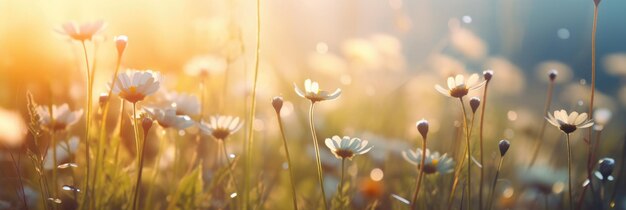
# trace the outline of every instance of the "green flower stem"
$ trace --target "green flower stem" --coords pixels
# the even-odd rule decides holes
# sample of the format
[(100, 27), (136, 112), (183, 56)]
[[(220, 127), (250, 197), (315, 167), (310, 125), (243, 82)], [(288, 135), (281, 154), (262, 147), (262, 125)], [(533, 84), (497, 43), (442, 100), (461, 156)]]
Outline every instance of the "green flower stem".
[(470, 139), (469, 128), (467, 122), (466, 110), (463, 98), (459, 98), (462, 107), (463, 121), (463, 125), (465, 129), (466, 137), (466, 142), (467, 148), (466, 146), (467, 156), (463, 158), (467, 158), (467, 184), (468, 194), (467, 198), (468, 206), (468, 210), (471, 210), (471, 180), (471, 163), (470, 158), (472, 157), (471, 152), (470, 143)]
[[(528, 168), (532, 167), (534, 164), (538, 155), (540, 149), (543, 142), (543, 137), (545, 133), (545, 129), (547, 125), (548, 121), (544, 120), (540, 131), (538, 135), (535, 140), (535, 145), (533, 151), (531, 160), (528, 166)], [(547, 91), (546, 101), (542, 115), (543, 113), (544, 117), (545, 115), (548, 111), (551, 104), (552, 97), (554, 86), (554, 81), (550, 79), (549, 85)]]
[(412, 202), (411, 202), (413, 210), (417, 209), (417, 201), (420, 190), (421, 184), (424, 174), (424, 168), (426, 156), (426, 139), (424, 138), (422, 142), (422, 157), (419, 169), (419, 174), (416, 181), (416, 187), (413, 198)]
[[(483, 136), (484, 119), (487, 100), (487, 93), (489, 82), (491, 80), (487, 80), (485, 84), (485, 87), (483, 91), (483, 101), (481, 106), (481, 110), (480, 125), (479, 130), (480, 158), (480, 163), (483, 167), (480, 167), (480, 174), (479, 195), (479, 209), (483, 209), (483, 200), (484, 166), (484, 157)], [(473, 123), (474, 117), (472, 117), (472, 126), (473, 128)], [(544, 124), (546, 123), (544, 120)]]
[[(136, 112), (136, 103), (137, 102), (133, 103), (133, 114), (134, 128), (136, 148), (136, 159), (138, 162), (138, 173), (134, 191), (133, 196), (133, 202), (132, 209), (135, 210), (137, 209), (137, 201), (139, 197), (141, 180), (142, 173), (143, 167), (143, 153), (145, 149), (145, 140), (141, 141), (139, 134), (138, 124)], [(147, 136), (147, 132), (145, 132), (144, 137)]]
[(323, 171), (322, 172), (321, 161), (320, 152), (319, 150), (318, 141), (315, 130), (314, 125), (313, 116), (314, 106), (315, 102), (312, 101), (310, 106), (309, 113), (309, 123), (311, 132), (313, 139), (314, 147), (316, 155), (316, 162), (318, 178), (322, 194), (322, 198), (324, 206), (324, 209), (328, 210), (328, 204), (327, 206), (326, 196), (324, 188)]
[(82, 46), (86, 65), (88, 94), (87, 97), (87, 111), (85, 116), (86, 120), (85, 129), (86, 129), (85, 136), (85, 150), (86, 172), (84, 192), (83, 201), (80, 205), (84, 208), (87, 204), (90, 190), (89, 184), (90, 176), (90, 148), (89, 144), (90, 130), (90, 126), (92, 107), (92, 79), (87, 51), (85, 41), (81, 41)]
[(248, 137), (245, 143), (244, 142), (245, 156), (246, 159), (244, 169), (244, 180), (243, 209), (248, 210), (248, 204), (250, 201), (250, 176), (254, 175), (250, 172), (252, 165), (252, 159), (251, 155), (252, 151), (253, 138), (254, 119), (256, 107), (256, 95), (258, 78), (259, 68), (261, 29), (260, 0), (256, 0), (256, 17), (257, 21), (256, 23), (257, 27), (256, 34), (255, 64), (254, 71), (254, 76), (252, 92), (252, 102), (250, 110), (250, 116), (248, 119), (250, 123), (248, 129)]
[(292, 195), (293, 205), (295, 210), (298, 210), (297, 200), (296, 191), (293, 172), (291, 160), (287, 142), (286, 137), (284, 130), (284, 128), (281, 117), (279, 112), (276, 112), (278, 122), (285, 150), (288, 167), (289, 173), (290, 183), (292, 190)]
[(497, 182), (502, 165), (504, 157), (501, 157), (497, 168), (496, 174), (492, 183), (491, 191), (490, 194), (487, 209), (488, 207), (488, 210), (492, 209), (494, 197), (495, 195), (495, 190)]
[(571, 210), (573, 209), (572, 194), (573, 187), (572, 182), (572, 164), (570, 139), (570, 135), (568, 134), (566, 134), (567, 140), (568, 160), (568, 185), (569, 209)]
[(342, 198), (346, 195), (343, 194), (344, 183), (345, 175), (345, 158), (342, 158), (341, 171), (341, 177), (339, 190), (340, 198), (344, 199)]

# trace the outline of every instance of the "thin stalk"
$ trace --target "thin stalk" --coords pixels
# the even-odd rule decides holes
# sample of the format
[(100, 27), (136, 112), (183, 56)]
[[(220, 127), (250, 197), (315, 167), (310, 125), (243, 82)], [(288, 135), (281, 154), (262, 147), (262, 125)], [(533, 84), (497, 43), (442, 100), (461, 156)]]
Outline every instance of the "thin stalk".
[(421, 162), (419, 168), (419, 174), (416, 181), (416, 187), (413, 198), (412, 203), (412, 209), (417, 209), (417, 201), (420, 190), (421, 184), (424, 174), (424, 168), (426, 156), (426, 138), (424, 138), (422, 142), (422, 157)]
[[(98, 144), (98, 148), (96, 156), (96, 163), (95, 161), (96, 166), (94, 170), (94, 174), (98, 174), (99, 169), (103, 167), (104, 163), (103, 165), (100, 161), (104, 161), (104, 145), (105, 139), (107, 135), (106, 128), (108, 112), (110, 107), (110, 102), (112, 99), (112, 91), (116, 84), (118, 71), (119, 71), (121, 60), (121, 55), (118, 55), (115, 69), (111, 83), (111, 87), (107, 94), (107, 99), (104, 104), (102, 111), (99, 140)], [(97, 207), (99, 197), (95, 193), (96, 188), (97, 190), (97, 185), (99, 181), (98, 176), (94, 176), (92, 186), (93, 190), (94, 188), (94, 193), (92, 193), (96, 200), (95, 202)]]
[(483, 132), (484, 120), (485, 112), (487, 101), (487, 91), (489, 83), (490, 80), (486, 80), (485, 87), (483, 91), (483, 100), (481, 108), (480, 126), (479, 130), (480, 158), (480, 163), (482, 166), (480, 169), (480, 176), (479, 195), (479, 209), (483, 209), (483, 190), (484, 174), (484, 170), (483, 139)]
[(342, 198), (346, 195), (343, 194), (344, 183), (345, 171), (345, 158), (342, 158), (341, 171), (341, 177), (339, 189), (340, 198), (344, 199)]
[(153, 206), (154, 203), (153, 198), (153, 194), (155, 186), (156, 181), (159, 173), (159, 167), (163, 153), (162, 150), (164, 147), (166, 141), (163, 139), (159, 139), (159, 142), (161, 142), (159, 146), (159, 151), (161, 151), (162, 152), (158, 152), (153, 166), (153, 170), (151, 182), (152, 183), (149, 187), (146, 201), (146, 205), (145, 209), (155, 209)]
[[(463, 166), (465, 162), (465, 157), (467, 157), (468, 157), (468, 163), (468, 164), (472, 164), (471, 163), (469, 159), (472, 156), (468, 156), (468, 152), (469, 144), (467, 144), (466, 143), (464, 151), (463, 149), (463, 154), (460, 158), (461, 162), (458, 166), (457, 165), (455, 171), (455, 175), (452, 188), (451, 193), (449, 197), (448, 209), (451, 209), (452, 202), (455, 194), (454, 194), (457, 188), (460, 174)], [(470, 128), (473, 128), (474, 123), (475, 115), (473, 114), (471, 119)], [(466, 133), (467, 137), (467, 138), (471, 138), (472, 134), (472, 129), (468, 129), (470, 130)], [(463, 117), (464, 121), (464, 125), (463, 129), (467, 128), (466, 127), (466, 119), (467, 118)], [(466, 129), (465, 131), (461, 131), (463, 132), (467, 131)], [(464, 115), (465, 117), (465, 112)], [(482, 166), (482, 161), (481, 164)]]
[(228, 168), (228, 170), (230, 177), (232, 183), (236, 190), (237, 188), (238, 190), (238, 185), (235, 178), (234, 177), (233, 165), (228, 156), (228, 153), (226, 147), (226, 139), (219, 139), (218, 142), (221, 148), (224, 155), (226, 167)]
[(50, 134), (51, 141), (52, 147), (53, 164), (52, 173), (52, 182), (54, 190), (55, 195), (54, 193), (55, 198), (58, 198), (59, 194), (58, 190), (57, 169), (58, 163), (56, 142), (55, 133), (53, 129), (51, 129)]
[(86, 168), (85, 187), (84, 191), (86, 192), (83, 197), (83, 201), (81, 205), (86, 205), (88, 199), (90, 190), (89, 186), (90, 174), (90, 149), (89, 145), (90, 125), (92, 106), (92, 85), (90, 68), (88, 56), (85, 41), (82, 41), (81, 44), (83, 49), (86, 66), (88, 95), (87, 98), (87, 108), (85, 130), (86, 128), (85, 137), (85, 143), (86, 151), (85, 149)]
[(549, 210), (549, 194), (545, 193), (547, 194), (544, 194), (544, 208), (545, 210)]
[(295, 210), (298, 210), (297, 200), (296, 191), (293, 172), (290, 155), (287, 142), (281, 117), (279, 112), (276, 112), (281, 135), (285, 149), (286, 156), (289, 172), (290, 184), (292, 189), (292, 193), (293, 205)]
[(568, 134), (566, 134), (567, 140), (568, 160), (568, 189), (569, 205), (569, 209), (571, 210), (573, 209), (572, 194), (573, 187), (572, 182), (572, 161), (571, 154), (570, 135)]
[(246, 210), (248, 209), (248, 204), (250, 200), (250, 180), (248, 176), (252, 175), (250, 172), (252, 165), (251, 149), (253, 142), (253, 136), (254, 119), (256, 107), (256, 95), (258, 78), (259, 66), (260, 45), (261, 33), (261, 25), (260, 4), (260, 0), (256, 0), (256, 16), (257, 20), (256, 25), (257, 25), (256, 36), (255, 63), (254, 72), (254, 76), (252, 92), (252, 100), (250, 115), (249, 120), (250, 124), (248, 128), (248, 137), (245, 142), (244, 147), (246, 151), (246, 158), (244, 170), (244, 193), (243, 197), (244, 202), (243, 209)]
[(615, 177), (617, 178), (615, 185), (609, 201), (609, 205), (612, 209), (615, 205), (615, 198), (617, 193), (620, 188), (622, 180), (621, 176), (622, 177), (624, 173), (624, 163), (626, 160), (626, 143), (623, 143), (623, 148), (621, 154), (622, 154), (620, 162), (619, 170)]
[[(595, 142), (591, 142), (591, 138), (590, 140), (588, 149), (587, 170), (587, 179), (592, 181), (593, 177), (593, 169), (595, 166), (595, 156), (595, 152), (596, 150), (599, 145), (600, 137), (602, 132), (601, 130), (597, 132), (596, 131)], [(588, 185), (584, 185), (583, 188), (581, 195), (580, 195), (578, 200), (577, 209), (581, 209), (588, 187), (590, 187), (592, 192), (595, 191), (591, 181), (590, 181)], [(595, 195), (591, 198), (596, 199)]]
[(503, 157), (501, 157), (497, 168), (496, 174), (492, 183), (487, 209), (492, 209), (494, 196), (495, 196), (495, 190), (497, 182), (502, 165), (503, 161)]
[(18, 161), (16, 161), (14, 157), (13, 152), (9, 151), (12, 161), (12, 162), (16, 171), (17, 177), (18, 175), (19, 185), (22, 195), (22, 200), (24, 204), (25, 209), (28, 209), (28, 204), (27, 204), (25, 192), (21, 174), (18, 164), (19, 164)]
[(463, 100), (463, 98), (459, 98), (462, 107), (463, 115), (463, 121), (465, 129), (466, 136), (466, 140), (467, 148), (466, 146), (467, 156), (464, 158), (467, 158), (467, 179), (468, 199), (468, 210), (471, 210), (471, 163), (469, 158), (473, 157), (472, 156), (471, 153), (470, 142), (469, 129), (467, 123), (466, 109)]
[[(143, 152), (145, 148), (145, 140), (142, 142), (140, 139), (139, 134), (138, 123), (136, 113), (136, 103), (137, 102), (133, 103), (133, 114), (134, 128), (136, 148), (136, 158), (138, 162), (138, 173), (133, 196), (133, 205), (132, 209), (135, 210), (137, 209), (137, 201), (139, 196), (139, 192), (141, 180), (143, 165)], [(147, 135), (147, 131), (144, 135), (144, 137)]]
[(322, 171), (320, 154), (319, 150), (318, 141), (314, 126), (313, 115), (314, 106), (315, 102), (312, 101), (310, 106), (309, 113), (309, 123), (311, 132), (313, 139), (314, 147), (316, 155), (316, 163), (317, 169), (318, 179), (322, 193), (322, 198), (324, 206), (324, 209), (328, 210), (328, 204), (327, 206), (326, 196), (324, 188), (323, 172)]
[[(533, 154), (530, 162), (528, 168), (532, 167), (534, 164), (538, 155), (540, 149), (543, 142), (542, 140), (545, 133), (545, 129), (547, 125), (547, 120), (543, 120), (543, 123), (540, 131), (538, 135), (535, 140), (535, 146), (533, 150)], [(548, 87), (547, 93), (546, 100), (543, 112), (544, 117), (548, 111), (551, 104), (552, 97), (554, 86), (554, 81), (550, 80)]]

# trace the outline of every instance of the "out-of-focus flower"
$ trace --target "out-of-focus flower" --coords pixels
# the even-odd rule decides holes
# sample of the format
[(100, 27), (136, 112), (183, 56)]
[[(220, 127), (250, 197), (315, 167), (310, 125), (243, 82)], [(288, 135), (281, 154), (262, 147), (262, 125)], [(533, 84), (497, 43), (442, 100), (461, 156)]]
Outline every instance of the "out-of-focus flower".
[[(558, 99), (569, 105), (573, 105), (584, 106), (590, 104), (590, 99), (591, 89), (589, 86), (580, 84), (585, 82), (581, 81), (581, 83), (572, 83), (564, 86)], [(617, 108), (616, 102), (615, 102), (613, 97), (606, 94), (596, 89), (595, 92), (594, 106), (599, 107), (604, 107), (612, 110), (616, 110)], [(561, 76), (559, 73), (559, 77)], [(575, 93), (577, 94), (570, 94)]]
[(159, 89), (160, 85), (160, 74), (156, 72), (149, 70), (142, 71), (134, 70), (128, 70), (128, 71), (118, 74), (116, 83), (113, 89), (113, 93), (118, 95), (122, 98), (132, 103), (135, 103), (142, 100), (147, 96), (154, 93)]
[(327, 92), (329, 91), (320, 90), (319, 85), (317, 82), (313, 82), (309, 79), (305, 80), (305, 89), (304, 93), (294, 82), (294, 87), (295, 91), (300, 97), (305, 98), (310, 100), (314, 103), (315, 102), (327, 100), (331, 100), (335, 99), (341, 95), (341, 89), (337, 89), (332, 93)]
[(383, 68), (394, 71), (399, 71), (405, 68), (405, 61), (404, 56), (402, 52), (402, 45), (400, 41), (396, 37), (386, 34), (375, 34), (370, 37), (371, 43), (375, 46), (378, 51), (381, 58), (381, 64)]
[(535, 77), (541, 81), (548, 82), (550, 81), (550, 76), (552, 71), (556, 70), (558, 72), (558, 76), (554, 80), (555, 83), (562, 83), (570, 81), (573, 77), (572, 70), (569, 66), (562, 62), (553, 60), (548, 60), (550, 61), (545, 61), (537, 65), (535, 72)]
[(612, 112), (608, 109), (604, 108), (599, 108), (594, 111), (594, 116), (593, 114), (595, 124), (594, 125), (594, 130), (600, 131), (604, 129), (604, 126), (608, 123), (612, 116)]
[(27, 126), (23, 119), (19, 113), (14, 111), (6, 110), (4, 108), (0, 108), (0, 144), (9, 147), (17, 147), (21, 145), (24, 139), (25, 135), (27, 131)]
[(589, 127), (593, 125), (593, 121), (587, 118), (587, 113), (570, 112), (569, 116), (565, 110), (560, 110), (558, 111), (554, 111), (554, 115), (548, 113), (548, 117), (546, 117), (546, 120), (556, 127), (562, 131), (567, 134), (571, 133), (580, 128), (585, 128)]
[(626, 75), (626, 53), (614, 53), (616, 54), (611, 54), (604, 57), (603, 62), (603, 64), (607, 72), (608, 73), (614, 75)]
[(492, 57), (487, 60), (484, 66), (485, 68), (493, 69), (494, 73), (498, 75), (498, 77), (492, 81), (490, 83), (491, 90), (495, 91), (500, 95), (513, 95), (518, 94), (523, 92), (526, 86), (526, 81), (525, 77), (520, 68), (511, 62), (507, 59), (500, 57)]
[(364, 179), (359, 182), (358, 188), (360, 193), (366, 198), (370, 200), (374, 200), (379, 198), (383, 195), (384, 191), (384, 185), (382, 182), (369, 179)]
[(477, 36), (471, 31), (467, 29), (463, 28), (459, 26), (450, 26), (450, 45), (466, 57), (474, 60), (478, 60), (486, 56), (488, 51), (486, 43), (482, 39)]
[(128, 37), (125, 35), (119, 35), (114, 38), (116, 46), (117, 52), (118, 52), (118, 56), (121, 57), (125, 50), (127, 46), (128, 42)]
[[(78, 148), (79, 144), (79, 138), (75, 136), (73, 136), (67, 141), (59, 141), (55, 146), (57, 151), (56, 154), (56, 158), (59, 164), (60, 163), (67, 159), (72, 155), (75, 154)], [(44, 169), (49, 170), (50, 170), (58, 166), (54, 166), (53, 152), (53, 148), (49, 148), (46, 154), (44, 161)]]
[(598, 169), (595, 174), (597, 178), (598, 178), (603, 181), (612, 181), (613, 179), (614, 178), (610, 175), (612, 174), (615, 167), (615, 160), (611, 158), (602, 158), (602, 159), (598, 161)]
[(204, 55), (202, 56), (197, 56), (193, 58), (186, 64), (184, 69), (185, 73), (191, 76), (200, 76), (205, 77), (209, 75), (222, 73), (227, 70), (228, 64), (226, 58), (216, 55)]
[(92, 40), (92, 38), (104, 28), (104, 22), (101, 20), (97, 21), (84, 23), (80, 24), (80, 25), (74, 22), (67, 22), (62, 25), (62, 30), (57, 32), (59, 32), (66, 35), (75, 40), (80, 41), (85, 41)]
[(165, 128), (185, 129), (191, 126), (195, 123), (189, 116), (185, 115), (177, 115), (176, 110), (172, 108), (160, 109), (150, 109), (146, 108), (145, 111), (156, 120), (158, 124)]
[(370, 40), (362, 38), (353, 38), (355, 39), (350, 39), (343, 42), (341, 48), (346, 58), (351, 62), (365, 68), (372, 69), (376, 69), (380, 67), (382, 62), (381, 57), (376, 47)]
[(460, 74), (455, 77), (448, 77), (447, 83), (448, 89), (443, 88), (439, 85), (435, 85), (435, 89), (445, 96), (460, 98), (468, 94), (469, 91), (476, 89), (482, 86), (485, 82), (477, 83), (479, 79), (478, 74), (472, 74), (466, 81), (463, 75)]
[[(440, 155), (439, 152), (430, 153), (429, 149), (426, 149), (426, 159), (424, 163), (425, 166), (423, 170), (425, 174), (432, 174), (436, 173), (445, 174), (453, 172), (455, 163), (452, 159), (447, 156), (447, 154)], [(422, 159), (422, 148), (417, 148), (414, 152), (413, 150), (403, 151), (402, 154), (403, 158), (410, 163), (417, 166), (419, 170), (422, 167), (420, 166)]]
[(195, 116), (200, 114), (201, 108), (200, 102), (197, 96), (189, 94), (181, 93), (171, 93), (166, 96), (171, 103), (171, 106), (175, 109), (176, 115), (182, 115)]
[(205, 135), (210, 135), (217, 140), (224, 140), (231, 135), (240, 129), (243, 125), (243, 121), (240, 121), (239, 117), (227, 116), (223, 116), (218, 115), (214, 116), (211, 116), (209, 123), (202, 122), (198, 126)]
[(326, 145), (331, 151), (338, 159), (346, 159), (346, 158), (351, 160), (355, 155), (359, 155), (367, 153), (373, 146), (369, 145), (367, 140), (362, 140), (358, 138), (351, 138), (348, 136), (344, 136), (342, 139), (338, 136), (334, 136), (331, 138), (326, 138), (325, 143)]
[(36, 108), (37, 112), (41, 118), (40, 117), (40, 122), (42, 126), (47, 129), (53, 131), (64, 131), (70, 126), (75, 123), (79, 120), (83, 113), (82, 109), (75, 111), (71, 111), (67, 103), (65, 103), (60, 106), (52, 105), (52, 116), (51, 118), (49, 107), (47, 106), (39, 106)]
[(525, 185), (545, 194), (556, 193), (562, 192), (562, 187), (556, 192), (553, 191), (554, 186), (559, 185), (563, 185), (567, 179), (568, 175), (566, 170), (560, 169), (555, 169), (551, 167), (539, 164), (529, 168), (523, 167), (518, 168), (518, 173), (520, 181)]

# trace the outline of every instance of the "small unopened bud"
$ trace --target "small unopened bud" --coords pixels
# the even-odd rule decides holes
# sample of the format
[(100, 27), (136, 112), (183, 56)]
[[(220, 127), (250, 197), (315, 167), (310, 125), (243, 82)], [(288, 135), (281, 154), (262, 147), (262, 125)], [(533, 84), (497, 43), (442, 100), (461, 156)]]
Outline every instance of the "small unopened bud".
[(115, 37), (115, 42), (119, 58), (120, 57), (121, 57), (124, 52), (128, 42), (128, 37), (125, 35), (120, 35)]
[(101, 93), (99, 97), (99, 102), (100, 106), (104, 106), (104, 104), (108, 102), (109, 98), (107, 93)]
[(281, 110), (283, 105), (283, 98), (279, 96), (277, 96), (272, 99), (272, 105), (277, 113), (280, 113)]
[(554, 69), (550, 70), (548, 75), (550, 80), (550, 81), (554, 81), (556, 78), (558, 74), (558, 71)]
[(510, 146), (510, 142), (507, 140), (500, 140), (498, 146), (499, 146), (499, 150), (502, 157), (505, 155), (508, 150)]
[(494, 73), (492, 70), (485, 70), (487, 71), (483, 71), (483, 75), (484, 79), (488, 81), (491, 80), (492, 77)]
[(144, 116), (142, 119), (142, 120), (141, 124), (144, 132), (144, 135), (147, 134), (147, 133), (152, 126), (153, 124), (153, 119), (147, 116)]
[(471, 108), (473, 113), (475, 113), (478, 108), (479, 108), (480, 104), (480, 99), (477, 97), (472, 97), (469, 102)]
[(428, 121), (424, 119), (421, 120), (416, 123), (416, 125), (417, 129), (424, 139), (426, 139), (428, 134), (429, 126)]
[(593, 0), (594, 3), (596, 7), (600, 4), (601, 0)]
[(612, 173), (614, 169), (615, 163), (614, 159), (610, 158), (604, 158), (599, 161), (598, 171), (599, 171), (602, 175), (605, 179), (609, 177)]

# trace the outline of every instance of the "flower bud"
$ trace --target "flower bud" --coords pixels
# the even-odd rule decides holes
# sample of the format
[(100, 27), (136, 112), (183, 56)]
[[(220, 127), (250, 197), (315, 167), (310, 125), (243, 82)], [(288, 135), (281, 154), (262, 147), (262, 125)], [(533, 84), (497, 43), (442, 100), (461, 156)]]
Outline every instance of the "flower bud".
[(594, 3), (596, 7), (598, 6), (601, 1), (602, 0), (593, 0)]
[(604, 179), (608, 178), (612, 173), (614, 169), (615, 163), (614, 159), (610, 158), (604, 158), (599, 161), (598, 170), (602, 175)]
[(144, 133), (145, 136), (151, 127), (152, 127), (153, 123), (153, 119), (147, 116), (146, 116), (142, 118), (142, 122), (141, 123)]
[(109, 98), (107, 94), (108, 93), (101, 93), (99, 97), (99, 102), (100, 106), (104, 106), (104, 104), (108, 102)]
[(475, 113), (478, 108), (479, 108), (480, 104), (480, 99), (477, 97), (472, 97), (469, 102), (471, 108), (473, 113)]
[(549, 76), (548, 74), (550, 81), (554, 81), (556, 78), (558, 74), (558, 71), (554, 69), (553, 69), (549, 71)]
[(485, 80), (490, 81), (494, 73), (492, 70), (485, 70), (487, 71), (483, 71), (483, 76)]
[(508, 150), (510, 146), (510, 142), (507, 140), (500, 140), (498, 146), (499, 146), (499, 150), (502, 158), (505, 155)]
[(283, 98), (279, 96), (277, 96), (272, 99), (272, 105), (277, 113), (280, 113), (281, 110), (283, 105)]
[(417, 129), (424, 139), (426, 139), (429, 127), (428, 121), (424, 119), (421, 120), (416, 123), (416, 125)]
[(121, 57), (124, 52), (128, 42), (128, 37), (125, 35), (120, 35), (115, 37), (115, 42), (119, 58), (120, 57)]

